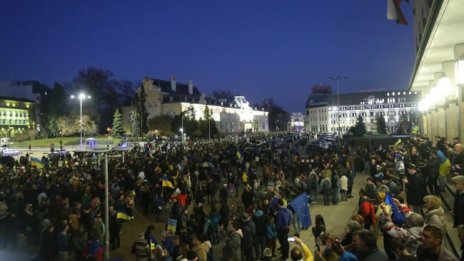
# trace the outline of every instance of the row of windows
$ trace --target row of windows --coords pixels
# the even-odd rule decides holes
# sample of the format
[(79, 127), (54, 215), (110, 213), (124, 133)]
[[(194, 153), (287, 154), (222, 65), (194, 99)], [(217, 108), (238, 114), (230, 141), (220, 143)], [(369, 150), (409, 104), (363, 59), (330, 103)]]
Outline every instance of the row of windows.
[(416, 104), (414, 103), (407, 104), (403, 103), (397, 103), (393, 104), (384, 104), (372, 105), (364, 104), (360, 106), (349, 106), (351, 107), (346, 106), (342, 106), (340, 107), (340, 111), (353, 110), (375, 109), (394, 108), (414, 107), (416, 107)]
[(15, 112), (9, 111), (3, 111), (1, 112), (0, 113), (0, 117), (28, 117), (28, 113)]
[(29, 123), (29, 121), (28, 120), (8, 119), (9, 120), (5, 119), (1, 119), (0, 122), (3, 125), (28, 125)]
[(25, 103), (12, 102), (6, 101), (0, 101), (0, 107), (7, 107), (24, 108), (29, 108), (30, 106), (29, 104)]

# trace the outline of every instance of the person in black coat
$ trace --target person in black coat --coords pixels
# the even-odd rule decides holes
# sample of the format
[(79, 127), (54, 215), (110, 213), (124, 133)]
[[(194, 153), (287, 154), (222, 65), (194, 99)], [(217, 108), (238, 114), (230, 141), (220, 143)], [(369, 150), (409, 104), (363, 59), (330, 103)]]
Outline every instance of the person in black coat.
[(55, 232), (54, 227), (51, 223), (46, 223), (48, 224), (44, 224), (44, 231), (41, 242), (39, 250), (39, 259), (42, 260), (52, 260), (56, 257), (57, 253), (57, 240), (56, 242), (57, 237)]
[(454, 206), (453, 210), (454, 212), (454, 227), (456, 227), (459, 225), (463, 225), (464, 223), (464, 176), (457, 176), (452, 178), (452, 181), (454, 186), (456, 190)]
[(244, 190), (242, 194), (242, 195), (241, 199), (244, 206), (245, 212), (251, 206), (253, 205), (253, 200), (254, 194), (251, 188), (251, 186), (247, 185)]
[(425, 183), (423, 179), (422, 173), (417, 169), (415, 165), (411, 163), (407, 167), (407, 172), (405, 181), (407, 190), (406, 193), (407, 197), (407, 201), (412, 207), (414, 212), (420, 213), (423, 202), (423, 198), (426, 194), (425, 187)]

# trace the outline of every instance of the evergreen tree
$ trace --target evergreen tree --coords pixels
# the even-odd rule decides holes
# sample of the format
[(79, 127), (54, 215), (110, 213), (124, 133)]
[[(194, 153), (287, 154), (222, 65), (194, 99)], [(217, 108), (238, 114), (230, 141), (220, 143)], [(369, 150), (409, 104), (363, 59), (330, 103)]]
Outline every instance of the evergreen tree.
[(386, 124), (385, 120), (383, 116), (377, 116), (376, 118), (377, 132), (381, 134), (386, 134)]
[(360, 114), (357, 118), (357, 121), (354, 127), (354, 136), (362, 136), (367, 132), (366, 129), (365, 123), (363, 122), (363, 118)]
[(122, 117), (121, 112), (120, 114), (119, 109), (116, 109), (113, 116), (112, 133), (115, 135), (119, 136), (123, 134)]

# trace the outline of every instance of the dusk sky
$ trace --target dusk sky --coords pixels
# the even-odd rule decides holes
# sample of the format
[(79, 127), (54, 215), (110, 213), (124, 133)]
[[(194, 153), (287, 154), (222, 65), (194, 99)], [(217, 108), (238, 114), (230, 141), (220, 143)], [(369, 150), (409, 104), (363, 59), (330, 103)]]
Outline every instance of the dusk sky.
[(55, 82), (70, 82), (80, 69), (92, 66), (113, 71), (115, 79), (140, 82), (145, 76), (168, 80), (170, 76), (175, 75), (178, 82), (185, 83), (191, 79), (201, 92), (208, 94), (215, 90), (227, 90), (235, 94), (244, 95), (252, 104), (271, 98), (289, 112), (303, 112), (306, 100), (312, 86), (319, 83), (336, 85), (327, 78), (340, 74), (349, 76), (349, 80), (340, 83), (341, 93), (371, 89), (407, 89), (415, 57), (411, 12), (412, 7), (404, 2), (402, 6), (410, 25), (404, 26), (386, 19), (387, 0), (167, 0), (134, 1), (100, 0), (48, 0), (44, 1), (0, 0), (0, 80), (37, 80), (51, 85)]

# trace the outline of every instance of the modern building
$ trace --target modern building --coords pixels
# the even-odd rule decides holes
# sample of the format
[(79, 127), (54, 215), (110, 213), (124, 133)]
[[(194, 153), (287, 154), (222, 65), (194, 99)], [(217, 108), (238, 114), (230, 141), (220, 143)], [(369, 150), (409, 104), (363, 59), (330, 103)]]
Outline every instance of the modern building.
[(24, 85), (16, 82), (2, 81), (0, 84), (0, 136), (5, 137), (14, 137), (23, 135), (27, 135), (27, 130), (34, 129), (37, 127), (36, 118), (36, 101), (37, 97), (32, 90), (32, 86), (28, 85)]
[(413, 10), (416, 47), (416, 58), (410, 82), (410, 91), (422, 93), (419, 105), (422, 115), (423, 133), (435, 141), (436, 136), (451, 138), (456, 137), (464, 138), (464, 123), (461, 119), (464, 114), (463, 94), (464, 78), (464, 30), (464, 0), (427, 0), (425, 1), (413, 1)]
[(412, 125), (417, 124), (417, 108), (418, 94), (414, 92), (399, 90), (393, 91), (377, 91), (341, 94), (338, 97), (335, 93), (313, 94), (308, 97), (306, 104), (305, 129), (310, 132), (317, 133), (346, 133), (350, 128), (356, 124), (358, 116), (362, 115), (367, 131), (377, 132), (376, 121), (378, 116), (384, 117), (387, 128), (387, 133), (396, 132), (401, 121), (408, 121)]
[[(202, 94), (191, 80), (187, 84), (177, 83), (173, 76), (169, 81), (156, 79), (146, 78), (143, 80), (142, 85), (146, 94), (146, 101), (145, 105), (148, 113), (148, 119), (163, 115), (169, 115), (173, 117), (187, 111), (192, 111), (196, 120), (203, 119), (206, 106), (212, 113), (211, 117), (215, 120), (218, 130), (222, 133), (236, 133), (245, 131), (260, 132), (266, 132), (269, 130), (268, 123), (268, 112), (262, 109), (256, 108), (252, 108), (244, 96), (236, 96), (232, 99), (223, 98), (219, 98)], [(123, 108), (123, 119), (127, 119), (130, 108)]]

